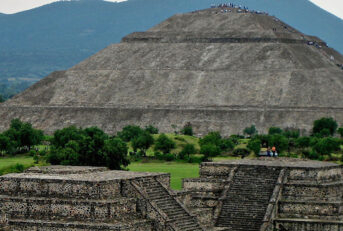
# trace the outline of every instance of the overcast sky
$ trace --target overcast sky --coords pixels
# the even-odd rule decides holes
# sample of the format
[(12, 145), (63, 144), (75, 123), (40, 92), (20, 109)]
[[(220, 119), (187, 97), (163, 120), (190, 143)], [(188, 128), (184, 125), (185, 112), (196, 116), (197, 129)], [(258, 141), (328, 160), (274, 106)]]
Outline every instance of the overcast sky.
[[(0, 0), (0, 12), (8, 14), (10, 14), (30, 9), (56, 1), (57, 0)], [(309, 0), (316, 4), (322, 8), (343, 19), (343, 0)], [(107, 0), (110, 1), (114, 1), (112, 2), (119, 1), (117, 2), (124, 1), (125, 0)]]

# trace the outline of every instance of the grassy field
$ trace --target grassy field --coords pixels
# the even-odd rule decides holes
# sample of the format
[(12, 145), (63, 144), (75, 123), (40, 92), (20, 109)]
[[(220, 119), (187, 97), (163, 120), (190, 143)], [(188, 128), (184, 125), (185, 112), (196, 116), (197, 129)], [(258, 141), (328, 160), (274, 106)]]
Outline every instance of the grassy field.
[(153, 162), (147, 163), (137, 162), (131, 163), (128, 167), (130, 171), (143, 172), (159, 172), (170, 173), (171, 175), (171, 188), (177, 190), (181, 189), (182, 179), (183, 178), (195, 178), (199, 176), (199, 164), (197, 163), (191, 163), (169, 162), (159, 162), (155, 161), (157, 162)]
[(11, 157), (4, 157), (0, 158), (0, 169), (3, 168), (9, 167), (9, 166), (17, 164), (17, 163), (22, 164), (25, 166), (28, 166), (33, 164), (34, 162), (33, 157), (25, 155), (17, 155), (19, 156)]

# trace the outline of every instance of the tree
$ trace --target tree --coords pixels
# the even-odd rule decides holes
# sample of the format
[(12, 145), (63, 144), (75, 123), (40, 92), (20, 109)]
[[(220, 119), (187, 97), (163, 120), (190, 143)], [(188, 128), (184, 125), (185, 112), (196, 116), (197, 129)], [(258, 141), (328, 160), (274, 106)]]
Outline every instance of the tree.
[(328, 138), (323, 138), (319, 140), (313, 148), (316, 152), (323, 155), (326, 154), (330, 155), (335, 151), (339, 151), (341, 142), (339, 139), (330, 137), (326, 137)]
[(229, 139), (221, 139), (221, 141), (219, 145), (220, 149), (223, 151), (230, 151), (234, 149), (235, 145), (231, 138)]
[(305, 137), (300, 137), (295, 140), (295, 143), (296, 147), (301, 148), (306, 148), (310, 146), (310, 141), (311, 141), (310, 137), (309, 137), (303, 136)]
[(343, 127), (340, 127), (338, 130), (338, 132), (343, 139)]
[(185, 135), (193, 136), (193, 129), (191, 123), (188, 122), (183, 128), (181, 131), (182, 134)]
[(142, 130), (139, 126), (133, 125), (128, 125), (123, 128), (121, 132), (118, 132), (117, 136), (123, 140), (123, 141), (128, 142), (137, 137), (141, 134), (143, 133), (143, 128)]
[(200, 146), (208, 144), (212, 144), (219, 147), (221, 143), (222, 138), (219, 132), (211, 132), (206, 135), (206, 136), (199, 140), (199, 142)]
[(270, 135), (278, 134), (282, 134), (283, 132), (283, 130), (281, 128), (277, 127), (270, 127), (268, 133)]
[(121, 166), (126, 166), (130, 163), (127, 158), (127, 153), (128, 149), (126, 143), (119, 138), (111, 138), (100, 129), (96, 127), (92, 127), (84, 129), (79, 129), (72, 126), (55, 132), (52, 141), (51, 151), (46, 160), (52, 164), (73, 165), (105, 166), (111, 169), (121, 169)]
[(151, 125), (145, 127), (145, 131), (151, 134), (158, 134), (159, 131), (158, 128), (154, 127)]
[(4, 135), (5, 134), (0, 134), (0, 153), (6, 152), (10, 152), (9, 151), (11, 148), (11, 143), (10, 138)]
[(278, 134), (270, 136), (269, 143), (270, 146), (275, 146), (278, 152), (280, 153), (286, 150), (287, 150), (289, 143), (287, 138), (281, 135)]
[(334, 135), (338, 126), (337, 122), (332, 118), (326, 118), (324, 117), (318, 120), (314, 121), (313, 128), (313, 134), (320, 134), (324, 129), (328, 129), (330, 135)]
[(196, 150), (193, 144), (191, 144), (187, 143), (183, 148), (181, 152), (179, 154), (180, 159), (185, 159), (183, 158), (187, 155), (189, 159), (190, 155), (197, 153), (196, 152)]
[(43, 140), (44, 136), (43, 132), (41, 130), (37, 130), (33, 128), (32, 129), (32, 125), (28, 123), (23, 123), (22, 126), (19, 131), (20, 133), (20, 140), (21, 146), (28, 147), (29, 151), (30, 150), (32, 146), (40, 144)]
[(132, 139), (132, 146), (135, 152), (139, 149), (143, 152), (144, 156), (146, 156), (146, 151), (154, 142), (154, 140), (150, 133), (146, 132), (144, 132), (137, 137)]
[(300, 135), (300, 131), (301, 130), (297, 129), (287, 128), (289, 129), (285, 129), (283, 133), (284, 136), (288, 138), (295, 138), (295, 139), (299, 137)]
[(161, 133), (155, 143), (155, 148), (156, 152), (158, 150), (162, 151), (165, 154), (169, 153), (176, 145), (174, 141), (167, 137), (166, 135), (162, 133), (162, 135)]
[(243, 133), (249, 135), (249, 137), (251, 137), (259, 132), (257, 131), (255, 125), (251, 125), (250, 127), (246, 127), (243, 131)]
[(200, 153), (204, 155), (204, 159), (207, 160), (212, 157), (218, 156), (221, 152), (220, 148), (217, 146), (213, 144), (206, 144), (201, 146)]
[(249, 150), (254, 152), (256, 154), (254, 155), (259, 155), (261, 148), (261, 140), (257, 139), (252, 139), (250, 140), (249, 141), (247, 147)]

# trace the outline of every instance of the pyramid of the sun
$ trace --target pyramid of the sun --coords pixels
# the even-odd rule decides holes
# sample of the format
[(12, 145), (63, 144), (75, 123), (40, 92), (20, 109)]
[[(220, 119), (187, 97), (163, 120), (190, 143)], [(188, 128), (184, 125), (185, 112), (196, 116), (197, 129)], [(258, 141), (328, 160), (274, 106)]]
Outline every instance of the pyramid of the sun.
[(70, 125), (85, 126), (97, 126), (112, 134), (127, 124), (155, 125), (163, 132), (174, 131), (176, 125), (179, 129), (189, 121), (197, 134), (203, 134), (210, 130), (219, 130), (224, 134), (240, 132), (246, 127), (254, 123), (260, 131), (264, 131), (271, 126), (292, 127), (309, 130), (314, 120), (328, 115), (343, 123), (343, 70), (340, 66), (343, 62), (343, 56), (326, 46), (324, 42), (315, 37), (305, 35), (285, 24), (276, 18), (265, 14), (254, 13), (230, 8), (223, 10), (217, 8), (176, 15), (147, 31), (134, 33), (124, 37), (121, 43), (112, 45), (68, 70), (53, 73), (0, 107), (1, 129), (5, 129), (11, 119), (16, 117), (31, 122), (34, 126), (49, 132)]

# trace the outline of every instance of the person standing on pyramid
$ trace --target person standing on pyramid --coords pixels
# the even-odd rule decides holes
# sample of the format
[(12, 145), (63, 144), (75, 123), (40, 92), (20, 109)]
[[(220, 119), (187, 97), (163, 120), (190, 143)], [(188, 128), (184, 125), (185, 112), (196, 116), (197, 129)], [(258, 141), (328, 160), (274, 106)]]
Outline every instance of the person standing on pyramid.
[(272, 156), (275, 157), (277, 156), (276, 152), (276, 148), (274, 145), (272, 148)]

